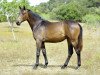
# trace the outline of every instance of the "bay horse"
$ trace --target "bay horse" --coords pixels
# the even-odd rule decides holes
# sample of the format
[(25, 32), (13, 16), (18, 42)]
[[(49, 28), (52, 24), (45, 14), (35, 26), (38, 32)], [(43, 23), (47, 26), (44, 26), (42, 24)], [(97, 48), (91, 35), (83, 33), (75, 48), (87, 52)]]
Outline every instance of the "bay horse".
[(28, 9), (27, 10), (25, 6), (21, 7), (19, 5), (19, 9), (20, 9), (18, 18), (16, 22), (17, 25), (19, 25), (23, 22), (26, 21), (28, 22), (33, 33), (33, 36), (36, 42), (36, 49), (37, 47), (36, 54), (36, 62), (33, 68), (35, 69), (37, 68), (39, 64), (39, 58), (41, 49), (44, 57), (45, 63), (45, 65), (43, 66), (47, 67), (48, 63), (48, 61), (46, 53), (45, 42), (54, 43), (60, 42), (65, 40), (66, 39), (67, 39), (68, 45), (68, 57), (67, 57), (65, 62), (63, 66), (60, 68), (65, 69), (63, 68), (67, 67), (69, 61), (73, 53), (73, 48), (75, 49), (77, 56), (77, 67), (75, 68), (79, 68), (81, 65), (81, 52), (83, 44), (82, 43), (83, 39), (82, 41), (82, 30), (83, 32), (81, 25), (77, 22), (68, 20), (64, 21), (56, 22), (51, 22), (43, 19), (37, 14)]

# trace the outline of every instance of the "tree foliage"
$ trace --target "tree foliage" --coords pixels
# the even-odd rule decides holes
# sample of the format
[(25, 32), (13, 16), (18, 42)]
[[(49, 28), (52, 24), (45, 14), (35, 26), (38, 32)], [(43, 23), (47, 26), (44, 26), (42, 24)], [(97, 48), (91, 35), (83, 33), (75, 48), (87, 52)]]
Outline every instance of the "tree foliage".
[[(54, 14), (52, 17), (56, 19), (62, 20), (66, 20), (70, 19), (75, 20), (82, 21), (82, 17), (89, 13), (100, 13), (97, 11), (99, 11), (95, 4), (97, 2), (94, 0), (79, 0), (81, 1), (77, 0), (71, 0), (69, 1), (67, 2), (69, 3), (64, 3), (56, 8), (55, 7), (52, 11), (52, 14)], [(93, 9), (94, 7), (94, 11)], [(96, 9), (98, 10), (95, 10)]]
[(83, 7), (76, 2), (70, 2), (70, 3), (62, 5), (63, 6), (57, 7), (59, 8), (55, 11), (56, 15), (55, 15), (57, 19), (64, 20), (72, 19), (73, 20), (77, 20), (81, 21), (83, 15), (84, 16), (86, 13), (86, 9), (87, 8)]
[(36, 6), (35, 5), (36, 11), (40, 14), (50, 14), (50, 18), (60, 20), (66, 20), (70, 19), (74, 20), (83, 21), (82, 17), (84, 17), (86, 15), (91, 13), (92, 14), (100, 14), (99, 9), (100, 11), (100, 4), (99, 0), (50, 0), (46, 3), (41, 3), (40, 5)]
[(11, 18), (16, 19), (19, 6), (24, 6), (24, 5), (28, 8), (32, 10), (40, 15), (54, 19), (65, 20), (71, 19), (74, 20), (82, 21), (86, 21), (87, 20), (83, 20), (84, 15), (85, 16), (88, 17), (85, 15), (91, 14), (99, 16), (100, 14), (100, 1), (98, 0), (50, 0), (46, 3), (41, 3), (38, 5), (34, 6), (30, 6), (29, 2), (27, 1), (29, 0), (12, 0), (12, 2), (7, 2), (7, 0), (2, 0), (2, 2), (0, 2), (0, 17), (3, 17), (1, 18), (0, 19), (0, 21), (6, 21), (6, 16), (4, 15), (8, 14), (10, 15), (12, 14)]
[(24, 6), (24, 5), (28, 7), (29, 5), (29, 4), (28, 0), (20, 0), (22, 1), (18, 0), (12, 0), (12, 2), (7, 2), (7, 0), (3, 0), (0, 4), (0, 9), (1, 7), (0, 12), (0, 18), (1, 16), (0, 21), (7, 21), (7, 16), (9, 16), (9, 17), (13, 22), (16, 18), (18, 13), (18, 9), (20, 5), (23, 6)]

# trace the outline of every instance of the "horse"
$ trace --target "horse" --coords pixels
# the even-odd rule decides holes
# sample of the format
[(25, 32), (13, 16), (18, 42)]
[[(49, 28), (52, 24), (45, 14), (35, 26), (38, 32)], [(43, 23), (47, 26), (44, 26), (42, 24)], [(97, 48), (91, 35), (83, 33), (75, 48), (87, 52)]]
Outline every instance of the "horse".
[(57, 22), (51, 22), (47, 20), (45, 20), (42, 18), (40, 16), (29, 9), (25, 9), (27, 8), (25, 6), (21, 7), (19, 5), (19, 15), (16, 21), (16, 24), (19, 26), (22, 22), (27, 21), (29, 24), (33, 34), (33, 36), (36, 42), (36, 62), (34, 66), (33, 67), (35, 70), (39, 65), (39, 59), (41, 49), (44, 57), (45, 62), (44, 67), (47, 67), (48, 63), (47, 55), (46, 52), (45, 43), (55, 43), (63, 41), (66, 39), (67, 39), (68, 45), (68, 57), (67, 57), (65, 62), (63, 66), (61, 66), (61, 70), (62, 69), (66, 68), (73, 53), (73, 50), (74, 48), (77, 55), (77, 64), (76, 68), (78, 69), (81, 65), (81, 53), (83, 45), (82, 33), (83, 31), (81, 26), (78, 22), (70, 20), (61, 21)]

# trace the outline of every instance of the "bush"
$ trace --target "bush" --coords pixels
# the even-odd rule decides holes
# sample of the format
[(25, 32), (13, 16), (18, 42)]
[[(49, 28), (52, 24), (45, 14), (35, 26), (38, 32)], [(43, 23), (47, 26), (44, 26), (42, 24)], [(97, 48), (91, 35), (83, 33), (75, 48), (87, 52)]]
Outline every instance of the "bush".
[(0, 15), (0, 22), (5, 22), (6, 20), (6, 16), (2, 15)]
[(53, 13), (55, 13), (56, 19), (63, 20), (69, 20), (69, 19), (73, 20), (77, 20), (81, 21), (83, 16), (86, 14), (86, 8), (82, 6), (81, 6), (76, 2), (71, 2), (67, 4), (64, 4), (60, 6), (57, 8), (55, 9), (57, 10), (53, 10)]
[(88, 9), (90, 11), (87, 13), (92, 14), (96, 14), (100, 15), (100, 7), (96, 8), (98, 7), (92, 7)]
[(94, 24), (100, 24), (100, 16), (96, 14), (88, 14), (86, 15), (82, 18), (83, 22)]
[(48, 14), (44, 14), (46, 13), (42, 14), (41, 13), (41, 17), (46, 20), (50, 20), (50, 15)]

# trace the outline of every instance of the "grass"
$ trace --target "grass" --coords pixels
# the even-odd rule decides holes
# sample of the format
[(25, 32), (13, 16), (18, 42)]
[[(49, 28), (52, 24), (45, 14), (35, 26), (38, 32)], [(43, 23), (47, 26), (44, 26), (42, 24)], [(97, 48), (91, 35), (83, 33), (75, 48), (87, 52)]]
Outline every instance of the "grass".
[(66, 40), (62, 42), (58, 43), (46, 43), (47, 54), (49, 63), (48, 67), (46, 69), (42, 68), (42, 64), (44, 64), (44, 59), (41, 52), (40, 59), (40, 65), (37, 70), (32, 69), (32, 67), (35, 62), (35, 56), (36, 50), (35, 41), (33, 38), (32, 33), (29, 26), (26, 22), (21, 25), (20, 27), (14, 26), (14, 29), (17, 41), (14, 40), (11, 32), (10, 27), (9, 27), (7, 22), (4, 23), (0, 23), (0, 75), (99, 75), (100, 73), (100, 38), (100, 27), (98, 26), (99, 27), (91, 26), (93, 27), (88, 26), (88, 28), (84, 23), (83, 28), (84, 32), (83, 37), (84, 42), (83, 46), (84, 45), (82, 53), (82, 66), (77, 70), (75, 70), (75, 68), (77, 64), (77, 58), (75, 52), (74, 53), (69, 63), (68, 68), (67, 68), (63, 70), (60, 68), (63, 63), (64, 63), (67, 56), (67, 42)]

